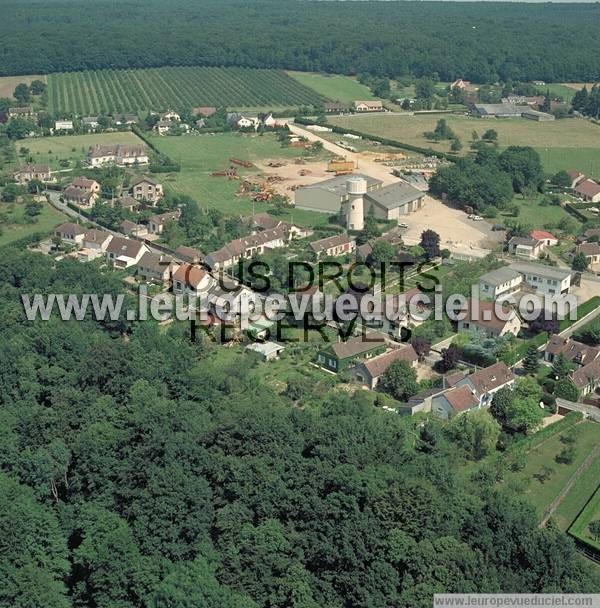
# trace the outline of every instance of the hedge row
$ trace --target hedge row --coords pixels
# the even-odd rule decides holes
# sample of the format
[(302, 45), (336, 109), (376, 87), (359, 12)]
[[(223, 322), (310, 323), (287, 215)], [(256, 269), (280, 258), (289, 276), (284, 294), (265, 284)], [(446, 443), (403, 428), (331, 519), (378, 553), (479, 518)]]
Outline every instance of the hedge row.
[(561, 321), (560, 326), (560, 330), (562, 331), (566, 329), (578, 321), (582, 319), (587, 315), (592, 312), (600, 306), (600, 296), (594, 296), (585, 302), (581, 305), (577, 307), (577, 312), (578, 312), (576, 320), (572, 320), (568, 318)]

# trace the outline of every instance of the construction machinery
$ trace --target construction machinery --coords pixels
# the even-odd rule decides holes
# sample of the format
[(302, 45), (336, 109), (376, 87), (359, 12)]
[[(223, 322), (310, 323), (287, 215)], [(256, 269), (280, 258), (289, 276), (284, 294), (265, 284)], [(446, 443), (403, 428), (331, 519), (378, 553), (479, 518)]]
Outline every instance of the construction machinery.
[(353, 173), (355, 167), (353, 161), (339, 160), (332, 160), (328, 162), (327, 172), (333, 172), (337, 175), (342, 175), (349, 174)]

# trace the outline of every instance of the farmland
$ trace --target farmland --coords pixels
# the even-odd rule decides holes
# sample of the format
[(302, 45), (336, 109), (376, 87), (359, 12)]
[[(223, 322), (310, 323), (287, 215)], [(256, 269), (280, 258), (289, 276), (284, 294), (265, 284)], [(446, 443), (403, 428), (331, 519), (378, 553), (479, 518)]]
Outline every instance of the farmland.
[(48, 98), (49, 110), (54, 113), (71, 112), (83, 115), (106, 113), (175, 109), (190, 109), (195, 106), (262, 107), (280, 108), (307, 105), (317, 105), (323, 101), (322, 96), (280, 70), (232, 68), (184, 67), (131, 70), (104, 70), (49, 74), (48, 79)]
[(28, 139), (24, 145), (28, 150), (27, 156), (32, 158), (33, 162), (37, 164), (48, 164), (52, 170), (60, 169), (60, 160), (70, 159), (72, 166), (79, 161), (83, 161), (88, 150), (91, 146), (98, 145), (121, 144), (142, 144), (141, 140), (132, 132), (116, 132), (112, 133), (85, 135), (73, 135)]
[(377, 99), (366, 85), (361, 84), (355, 79), (349, 76), (299, 72), (292, 71), (287, 73), (293, 78), (305, 86), (314, 90), (321, 95), (326, 98), (343, 102), (350, 103), (356, 100), (368, 100)]
[(454, 115), (408, 115), (377, 114), (379, 115), (334, 117), (330, 118), (331, 123), (338, 126), (396, 140), (400, 142), (440, 151), (449, 152), (450, 141), (434, 142), (424, 138), (424, 132), (432, 131), (440, 118), (444, 118), (463, 143), (463, 154), (468, 153), (473, 131), (477, 131), (479, 138), (486, 129), (495, 129), (498, 134), (498, 146), (502, 148), (512, 145), (528, 145), (537, 149), (548, 171), (578, 167), (589, 173), (591, 165), (593, 175), (600, 173), (600, 127), (584, 120), (574, 119), (565, 119), (552, 122), (540, 123), (519, 118), (482, 120), (470, 117)]
[(30, 75), (28, 76), (6, 76), (0, 77), (0, 98), (13, 98), (13, 92), (17, 85), (21, 83), (30, 84), (34, 80), (46, 81), (46, 76), (42, 75)]
[[(249, 215), (253, 211), (253, 205), (249, 197), (235, 198), (241, 181), (211, 176), (212, 172), (223, 170), (229, 166), (229, 157), (234, 157), (253, 162), (258, 162), (270, 159), (279, 159), (288, 162), (302, 154), (298, 149), (282, 147), (273, 134), (256, 135), (229, 133), (188, 137), (154, 137), (152, 141), (159, 150), (181, 165), (181, 172), (165, 175), (162, 180), (166, 188), (172, 192), (188, 195), (197, 200), (202, 208), (217, 208), (226, 213)], [(300, 223), (313, 224), (327, 221), (327, 215), (301, 210), (293, 210), (293, 219)], [(245, 169), (237, 167), (241, 177), (256, 175), (257, 169)], [(254, 210), (258, 212), (268, 209), (268, 205), (264, 203), (255, 203)]]

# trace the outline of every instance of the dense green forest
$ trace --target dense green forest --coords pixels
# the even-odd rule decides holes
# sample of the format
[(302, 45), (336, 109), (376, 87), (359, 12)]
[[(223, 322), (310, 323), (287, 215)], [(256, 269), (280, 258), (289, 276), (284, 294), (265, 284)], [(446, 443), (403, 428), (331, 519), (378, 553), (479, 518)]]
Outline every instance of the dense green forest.
[(436, 423), (414, 428), (413, 421), (372, 408), (360, 394), (317, 394), (305, 385), (299, 402), (257, 381), (255, 360), (240, 353), (227, 368), (213, 362), (216, 346), (205, 340), (189, 343), (186, 325), (161, 330), (152, 322), (137, 325), (25, 321), (20, 302), (22, 292), (119, 292), (121, 279), (70, 259), (58, 263), (39, 255), (5, 248), (0, 256), (0, 607), (204, 608), (272, 608), (429, 607), (433, 592), (506, 591), (587, 592), (600, 590), (600, 583), (579, 557), (569, 539), (552, 526), (539, 530), (532, 507), (497, 483), (499, 470), (486, 464), (469, 476), (459, 473), (460, 450)]
[(390, 77), (412, 74), (418, 77), (437, 74), (442, 81), (462, 77), (481, 83), (500, 80), (593, 81), (600, 79), (600, 38), (597, 34), (600, 4), (544, 4), (432, 2), (312, 2), (305, 0), (137, 0), (82, 2), (78, 0), (7, 0), (2, 3), (3, 18), (0, 23), (0, 74), (31, 74), (107, 68), (128, 68), (184, 65), (266, 67), (345, 73), (368, 73)]

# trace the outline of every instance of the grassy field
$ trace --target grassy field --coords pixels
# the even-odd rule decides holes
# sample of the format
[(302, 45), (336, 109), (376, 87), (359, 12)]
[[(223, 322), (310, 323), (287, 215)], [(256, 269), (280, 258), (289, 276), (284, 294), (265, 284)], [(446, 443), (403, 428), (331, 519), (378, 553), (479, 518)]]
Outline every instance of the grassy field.
[(48, 204), (44, 204), (41, 214), (37, 218), (37, 223), (29, 224), (13, 223), (17, 220), (20, 220), (23, 216), (23, 205), (15, 204), (8, 206), (11, 211), (5, 211), (8, 224), (0, 224), (0, 246), (13, 242), (33, 234), (50, 232), (58, 224), (66, 220), (66, 216), (56, 210)]
[[(570, 529), (569, 532), (575, 536), (585, 541), (600, 551), (600, 540), (592, 537), (588, 527), (591, 522), (598, 520), (600, 520), (600, 488), (595, 493), (592, 499), (588, 502), (580, 516), (579, 516)], [(598, 477), (594, 482), (598, 483)]]
[[(18, 147), (26, 147), (29, 151), (27, 156), (31, 156), (36, 164), (47, 164), (53, 169), (59, 169), (59, 160), (70, 159), (75, 163), (84, 159), (89, 147), (99, 144), (103, 145), (116, 144), (144, 144), (133, 132), (115, 132), (111, 133), (80, 135), (72, 135), (29, 139), (19, 142)], [(20, 163), (25, 165), (25, 160), (21, 158)]]
[[(560, 434), (552, 437), (529, 452), (526, 459), (527, 463), (524, 469), (507, 475), (506, 481), (526, 495), (535, 507), (541, 518), (546, 509), (557, 496), (573, 474), (597, 444), (600, 436), (600, 426), (596, 423), (589, 421), (584, 421), (576, 426), (573, 431), (575, 438), (575, 457), (571, 464), (560, 464), (555, 462), (555, 458), (565, 446), (560, 439)], [(583, 494), (587, 491), (593, 491), (597, 483), (597, 477), (592, 487), (592, 480), (587, 476), (580, 479), (578, 492)], [(553, 471), (548, 479), (542, 482), (536, 477), (544, 466), (550, 467)]]
[(581, 87), (577, 87), (573, 85), (570, 86), (565, 84), (555, 83), (551, 83), (544, 86), (538, 87), (539, 93), (544, 95), (548, 90), (552, 97), (559, 97), (563, 98), (565, 102), (570, 102), (577, 91)]
[(372, 114), (368, 116), (347, 116), (330, 118), (331, 123), (344, 128), (348, 128), (410, 144), (445, 152), (449, 151), (450, 141), (434, 142), (426, 139), (423, 133), (434, 130), (437, 120), (444, 118), (463, 143), (463, 155), (468, 153), (473, 131), (477, 132), (480, 138), (486, 129), (495, 129), (498, 133), (498, 142), (500, 149), (512, 145), (526, 145), (537, 148), (548, 171), (570, 168), (578, 168), (582, 171), (589, 172), (591, 166), (594, 175), (600, 173), (600, 127), (584, 120), (576, 119), (565, 119), (547, 123), (539, 123), (520, 118), (483, 120), (471, 117), (454, 115), (408, 115)]
[(0, 98), (13, 98), (13, 94), (14, 90), (18, 84), (24, 83), (29, 85), (34, 80), (41, 80), (46, 83), (47, 77), (43, 75), (27, 75), (25, 76), (6, 76), (0, 77)]
[(591, 497), (600, 477), (600, 459), (597, 459), (585, 472), (561, 503), (553, 515), (553, 519), (557, 525), (561, 530), (566, 531), (573, 522), (577, 515), (584, 507)]
[(352, 102), (356, 100), (368, 100), (377, 99), (372, 93), (369, 87), (360, 83), (355, 79), (349, 76), (289, 71), (288, 74), (303, 85), (312, 89), (322, 96), (329, 99), (344, 102)]
[[(233, 157), (252, 162), (264, 161), (268, 159), (285, 159), (290, 160), (301, 155), (298, 149), (282, 147), (274, 134), (267, 133), (261, 136), (248, 134), (224, 133), (220, 134), (183, 137), (154, 137), (153, 142), (159, 150), (175, 161), (181, 163), (181, 172), (163, 176), (162, 180), (166, 188), (174, 192), (188, 195), (197, 200), (201, 207), (219, 209), (226, 213), (248, 215), (253, 212), (253, 204), (249, 197), (235, 197), (240, 185), (240, 181), (219, 177), (212, 177), (210, 173), (228, 168), (230, 164), (228, 158)], [(327, 222), (327, 215), (308, 211), (293, 210), (293, 220), (306, 225), (313, 225)], [(245, 169), (238, 167), (238, 173), (242, 176), (257, 175), (257, 169)], [(256, 212), (265, 211), (270, 207), (265, 203), (255, 203), (254, 208)]]
[(152, 110), (165, 110), (171, 107), (178, 109), (190, 109), (195, 106), (225, 106), (238, 108), (252, 106), (294, 107), (319, 104), (323, 100), (322, 96), (280, 70), (263, 70), (242, 68), (172, 67), (132, 70), (107, 70), (51, 74), (48, 78), (48, 90), (49, 110), (54, 113), (73, 112), (85, 115), (90, 114)]
[(521, 196), (516, 196), (512, 201), (519, 205), (520, 211), (517, 218), (507, 215), (500, 214), (497, 219), (497, 223), (503, 223), (507, 220), (512, 221), (517, 220), (521, 223), (536, 228), (554, 229), (559, 222), (565, 218), (569, 218), (577, 222), (577, 218), (568, 213), (564, 208), (556, 205), (542, 205), (543, 196), (538, 196), (533, 199), (525, 199)]

